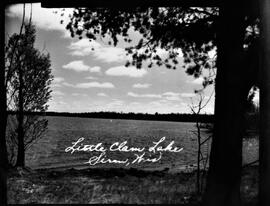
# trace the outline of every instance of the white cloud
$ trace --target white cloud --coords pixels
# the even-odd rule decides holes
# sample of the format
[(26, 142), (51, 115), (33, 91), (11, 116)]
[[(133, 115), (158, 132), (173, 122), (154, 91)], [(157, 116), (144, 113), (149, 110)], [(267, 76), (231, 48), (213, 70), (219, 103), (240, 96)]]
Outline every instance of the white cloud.
[(72, 42), (68, 48), (71, 50), (71, 55), (76, 56), (84, 56), (91, 55), (98, 60), (100, 60), (107, 63), (118, 62), (122, 62), (127, 60), (128, 58), (126, 55), (126, 51), (122, 48), (117, 47), (105, 46), (101, 44), (94, 40), (90, 41), (87, 39), (83, 39), (76, 42)]
[(164, 94), (163, 92), (163, 97), (164, 95), (165, 99), (172, 101), (177, 101), (181, 100), (180, 95), (180, 93), (170, 92), (165, 92)]
[(85, 77), (85, 79), (92, 80), (97, 79), (97, 77), (90, 76), (86, 76), (88, 77)]
[(119, 111), (117, 112), (123, 111), (123, 109), (125, 106), (125, 102), (121, 100), (115, 99), (113, 99), (110, 103), (106, 104), (104, 110), (111, 111)]
[(171, 101), (179, 101), (181, 100), (180, 95), (180, 93), (168, 92), (166, 92), (162, 94), (139, 94), (131, 92), (128, 92), (128, 96), (136, 97), (147, 98), (163, 98), (159, 101), (167, 102), (168, 100)]
[(174, 101), (179, 101), (182, 99), (178, 96), (167, 96), (165, 97), (167, 100)]
[(73, 86), (76, 88), (83, 88), (81, 89), (86, 88), (113, 88), (115, 87), (112, 83), (108, 82), (101, 83), (97, 82), (91, 82), (87, 83), (79, 83)]
[(85, 71), (89, 71), (90, 67), (84, 64), (82, 60), (76, 60), (78, 61), (73, 61), (65, 65), (63, 65), (63, 68), (66, 69), (73, 70), (79, 72)]
[(202, 84), (204, 80), (204, 78), (202, 77), (198, 77), (200, 78), (195, 78), (195, 79), (191, 81), (188, 81), (186, 82), (199, 85), (203, 85)]
[(55, 90), (57, 91), (52, 91), (52, 95), (55, 96), (64, 96), (65, 94), (63, 92), (59, 91)]
[(141, 77), (147, 74), (147, 72), (144, 68), (140, 69), (138, 69), (135, 67), (116, 66), (116, 67), (109, 68), (105, 73), (106, 74), (112, 76), (125, 76), (134, 77), (136, 78)]
[(82, 72), (87, 71), (91, 72), (96, 73), (100, 72), (101, 68), (98, 66), (91, 67), (85, 64), (84, 63), (82, 60), (75, 60), (77, 61), (73, 61), (65, 65), (63, 65), (63, 68), (66, 69), (73, 70), (77, 72)]
[(195, 96), (195, 93), (181, 93), (181, 95), (180, 93), (181, 97), (185, 97), (190, 98)]
[[(80, 40), (71, 42), (71, 43), (68, 48), (71, 50), (70, 54), (74, 56), (83, 56), (92, 55), (95, 59), (100, 60), (107, 63), (118, 62), (124, 62), (128, 60), (131, 60), (131, 56), (126, 54), (127, 53), (124, 48), (120, 47), (118, 47), (108, 46), (93, 40), (89, 41), (89, 39), (82, 39)], [(165, 57), (168, 53), (169, 52), (164, 49), (159, 48), (155, 49), (158, 51), (155, 53), (162, 57)], [(179, 53), (178, 57), (182, 57), (182, 53), (181, 49), (176, 49), (175, 51)], [(137, 53), (144, 53), (145, 51), (144, 49), (140, 49)]]
[(62, 83), (64, 82), (64, 78), (62, 77), (55, 77), (52, 82), (51, 86), (54, 88), (58, 87), (62, 87)]
[(99, 93), (96, 95), (103, 97), (107, 97), (108, 95), (104, 93)]
[(73, 93), (70, 95), (75, 96), (80, 96), (82, 94), (78, 93)]
[(62, 77), (55, 77), (53, 80), (54, 83), (60, 83), (64, 81), (64, 78)]
[(87, 88), (115, 88), (115, 87), (112, 83), (108, 82), (101, 83), (99, 82), (88, 82), (82, 83), (72, 84), (67, 82), (63, 82), (62, 85), (69, 87), (84, 89)]
[(93, 40), (89, 41), (91, 40), (86, 39), (82, 39), (75, 42), (71, 42), (71, 43), (68, 48), (69, 50), (70, 48), (71, 52), (70, 54), (74, 56), (86, 56), (92, 54), (98, 50), (102, 47), (99, 43)]
[(167, 92), (163, 93), (163, 95), (170, 96), (176, 96), (181, 95), (179, 93), (171, 92)]
[[(63, 32), (65, 38), (66, 37), (70, 37), (70, 35), (66, 29), (65, 30), (65, 25), (69, 22), (69, 18), (68, 15), (73, 13), (73, 9), (71, 8), (66, 8), (65, 11), (61, 11), (61, 9), (56, 9), (42, 8), (40, 3), (33, 3), (32, 6), (32, 20), (35, 25), (39, 28), (46, 30), (57, 30)], [(15, 4), (13, 5), (12, 5), (6, 9), (6, 14), (11, 17), (15, 17), (22, 18), (23, 14), (23, 4)], [(30, 4), (26, 4), (26, 18), (28, 19), (30, 15)], [(60, 24), (60, 20), (64, 20), (63, 24)], [(64, 16), (59, 15), (63, 12), (64, 12)], [(59, 12), (56, 14), (53, 12), (55, 11)]]
[(62, 87), (62, 85), (58, 83), (53, 83), (52, 82), (51, 87), (55, 88), (59, 87)]
[(148, 83), (143, 84), (137, 83), (139, 84), (135, 84), (134, 83), (133, 88), (148, 88), (152, 85), (150, 84), (146, 84)]
[(150, 106), (155, 107), (159, 107), (163, 104), (161, 102), (157, 101), (153, 101), (149, 103)]
[(87, 94), (79, 93), (73, 93), (70, 95), (77, 97), (81, 97), (79, 96), (83, 97), (87, 97)]
[(88, 70), (91, 72), (95, 73), (99, 73), (101, 69), (101, 67), (97, 66), (93, 66), (95, 67), (92, 67)]
[(63, 101), (57, 101), (53, 100), (51, 101), (50, 101), (48, 105), (49, 105), (49, 110), (52, 111), (68, 111), (68, 108), (71, 106), (67, 105), (69, 104)]
[(151, 113), (153, 114), (157, 112), (160, 113), (178, 113), (185, 112), (187, 108), (187, 106), (186, 104), (177, 102), (178, 103), (168, 101), (161, 99), (156, 99), (158, 100), (147, 102), (142, 103), (140, 102), (132, 102), (129, 104), (127, 104), (125, 112), (133, 112), (137, 113), (137, 112), (141, 111), (145, 113)]
[(132, 102), (128, 105), (133, 106), (137, 106), (142, 104), (139, 102)]
[(74, 85), (67, 82), (63, 82), (62, 85), (64, 86), (73, 87)]
[(151, 98), (162, 98), (162, 95), (156, 94), (139, 94), (131, 92), (127, 92), (129, 93), (126, 95), (134, 97)]

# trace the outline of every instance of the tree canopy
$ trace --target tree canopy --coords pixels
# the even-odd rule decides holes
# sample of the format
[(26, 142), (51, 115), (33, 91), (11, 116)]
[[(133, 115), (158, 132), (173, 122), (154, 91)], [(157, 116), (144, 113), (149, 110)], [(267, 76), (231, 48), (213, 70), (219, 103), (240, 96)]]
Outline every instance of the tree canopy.
[(8, 119), (7, 136), (7, 141), (9, 157), (9, 163), (14, 166), (16, 159), (16, 151), (17, 153), (17, 165), (20, 161), (20, 166), (24, 166), (24, 152), (33, 142), (42, 137), (47, 128), (48, 120), (38, 115), (25, 115), (24, 112), (42, 112), (46, 111), (48, 107), (47, 103), (51, 95), (51, 91), (50, 86), (52, 79), (50, 58), (49, 54), (44, 54), (34, 47), (36, 35), (35, 26), (30, 23), (28, 24), (23, 24), (24, 32), (15, 33), (9, 38), (7, 43), (5, 46), (5, 60), (6, 82), (7, 104), (8, 109), (12, 111), (19, 111), (19, 113), (15, 115), (9, 115)]
[[(118, 45), (120, 36), (126, 42), (132, 45), (126, 48), (127, 55), (131, 56), (132, 61), (127, 61), (126, 66), (133, 65), (140, 69), (145, 61), (150, 69), (154, 64), (160, 66), (164, 65), (170, 69), (176, 69), (179, 62), (179, 49), (181, 49), (187, 73), (197, 78), (202, 75), (203, 69), (208, 69), (208, 75), (204, 77), (203, 87), (205, 87), (210, 84), (214, 83), (216, 64), (216, 55), (210, 55), (211, 51), (215, 51), (217, 44), (217, 28), (219, 21), (219, 9), (214, 7), (205, 8), (189, 7), (147, 8), (140, 7), (129, 9), (101, 8), (76, 8), (70, 18), (70, 20), (65, 29), (69, 30), (72, 37), (76, 36), (80, 39), (85, 37), (90, 40), (106, 39), (108, 44)], [(245, 27), (243, 42), (243, 49), (247, 49), (253, 44), (259, 33), (258, 24), (259, 22), (256, 16), (246, 14)], [(141, 39), (134, 43), (130, 35), (131, 30), (141, 33)], [(158, 52), (160, 48), (167, 51), (167, 57), (161, 57)]]
[(17, 110), (19, 102), (18, 93), (20, 85), (19, 78), (19, 69), (21, 69), (23, 74), (22, 77), (24, 86), (22, 90), (24, 111), (45, 111), (48, 107), (46, 104), (50, 97), (51, 90), (49, 86), (52, 80), (50, 58), (49, 54), (43, 54), (38, 50), (34, 48), (35, 36), (35, 27), (31, 24), (25, 26), (25, 32), (22, 34), (13, 34), (8, 41), (6, 48), (5, 58), (6, 64), (6, 83), (8, 90), (8, 106), (10, 110)]

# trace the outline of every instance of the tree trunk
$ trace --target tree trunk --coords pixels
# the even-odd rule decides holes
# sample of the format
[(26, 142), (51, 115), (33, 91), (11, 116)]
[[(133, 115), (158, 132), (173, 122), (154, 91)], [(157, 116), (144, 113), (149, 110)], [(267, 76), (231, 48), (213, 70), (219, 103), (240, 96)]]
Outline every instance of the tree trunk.
[[(1, 65), (0, 72), (0, 96), (1, 94), (0, 103), (0, 114), (1, 118), (0, 127), (0, 205), (6, 205), (7, 201), (7, 190), (6, 183), (7, 163), (8, 165), (7, 157), (6, 136), (7, 114), (6, 107), (7, 109), (6, 103), (7, 105), (6, 99), (7, 99), (6, 95), (5, 78), (5, 73), (4, 64), (5, 66), (4, 57), (4, 51), (3, 51), (4, 47), (1, 47), (2, 51), (2, 52), (0, 52)], [(4, 45), (4, 39), (5, 41), (4, 33), (5, 17), (3, 8), (1, 11), (0, 18), (1, 19), (0, 28), (1, 34), (0, 39), (1, 43), (0, 45)]]
[(229, 4), (232, 2), (225, 2), (225, 6), (220, 8), (220, 18), (218, 34), (218, 51), (216, 86), (215, 115), (215, 120), (213, 137), (210, 158), (210, 165), (208, 173), (206, 189), (203, 199), (203, 205), (208, 206), (238, 206), (241, 204), (240, 197), (241, 168), (242, 164), (242, 142), (244, 115), (245, 108), (244, 107), (249, 89), (246, 85), (245, 74), (243, 66), (243, 54), (244, 16), (240, 9)]
[[(197, 119), (196, 121), (197, 133), (197, 142), (198, 146), (197, 155), (197, 178), (196, 176), (197, 182), (197, 194), (199, 195), (201, 192), (201, 177), (200, 170), (201, 154), (201, 138), (200, 129), (199, 120)], [(199, 114), (198, 112), (197, 116), (198, 115), (197, 117), (198, 118)]]
[(22, 66), (20, 66), (19, 69), (19, 94), (18, 92), (19, 98), (19, 104), (18, 123), (18, 150), (16, 166), (24, 167), (25, 165), (25, 158), (24, 139), (24, 134), (23, 121), (24, 117), (23, 110), (23, 75)]
[(262, 0), (260, 5), (261, 23), (261, 27), (262, 25), (261, 31), (262, 65), (260, 72), (261, 72), (260, 77), (260, 130), (259, 163), (259, 172), (260, 176), (259, 185), (259, 206), (270, 206), (270, 58), (270, 4), (269, 0)]

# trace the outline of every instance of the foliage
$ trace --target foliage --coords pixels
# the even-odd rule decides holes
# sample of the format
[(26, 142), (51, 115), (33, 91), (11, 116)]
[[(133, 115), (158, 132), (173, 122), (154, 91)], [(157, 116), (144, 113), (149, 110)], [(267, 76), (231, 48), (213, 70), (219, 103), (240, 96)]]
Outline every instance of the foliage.
[[(9, 110), (18, 111), (19, 109), (19, 89), (21, 85), (22, 87), (23, 105), (23, 109), (25, 112), (29, 111), (36, 112), (34, 111), (45, 112), (48, 107), (47, 103), (50, 97), (51, 91), (49, 87), (53, 77), (51, 74), (50, 63), (50, 58), (49, 54), (44, 54), (34, 48), (35, 36), (36, 31), (34, 26), (31, 24), (24, 25), (24, 33), (12, 35), (5, 46), (5, 61), (6, 83), (8, 101), (7, 104)], [(33, 142), (42, 137), (42, 136), (46, 130), (48, 124), (47, 120), (36, 115), (24, 115), (23, 125), (24, 131), (24, 146), (26, 150)], [(13, 166), (15, 159), (15, 155), (18, 145), (17, 135), (18, 121), (18, 115), (10, 115), (8, 121), (7, 139), (10, 162)], [(22, 85), (20, 83), (19, 78), (19, 72), (22, 71)]]
[[(216, 56), (209, 55), (209, 52), (215, 50), (216, 44), (216, 37), (218, 10), (217, 8), (178, 8), (170, 7), (168, 8), (135, 8), (126, 10), (108, 9), (92, 9), (82, 8), (76, 9), (70, 19), (70, 21), (65, 28), (70, 31), (72, 37), (77, 36), (81, 39), (85, 36), (91, 40), (95, 40), (99, 37), (105, 39), (109, 36), (108, 44), (113, 44), (115, 47), (119, 42), (121, 36), (125, 42), (133, 45), (126, 48), (127, 54), (132, 57), (132, 61), (127, 61), (126, 66), (132, 65), (141, 68), (146, 60), (150, 69), (154, 64), (159, 66), (163, 65), (170, 69), (175, 69), (179, 63), (179, 58), (183, 54), (186, 70), (187, 73), (197, 78), (202, 74), (202, 68), (209, 69), (209, 75), (205, 77), (204, 86), (214, 83), (214, 73)], [(132, 32), (139, 32), (142, 38), (137, 42), (131, 39)], [(161, 50), (167, 53), (165, 57), (159, 53)]]
[[(26, 151), (33, 144), (41, 138), (46, 133), (48, 125), (48, 120), (38, 115), (25, 115), (24, 118), (24, 123), (23, 125), (25, 133), (24, 136), (25, 137), (24, 148)], [(8, 158), (10, 165), (15, 165), (16, 161), (16, 156), (18, 148), (18, 144), (17, 133), (18, 124), (17, 117), (14, 115), (9, 115), (8, 119), (7, 130), (7, 138), (6, 138), (8, 149)]]
[[(126, 48), (127, 54), (132, 57), (132, 61), (127, 61), (126, 66), (133, 65), (140, 69), (145, 61), (150, 69), (154, 64), (159, 66), (163, 65), (170, 69), (176, 69), (179, 62), (179, 58), (182, 52), (187, 74), (192, 75), (197, 78), (203, 75), (204, 79), (203, 85), (204, 87), (215, 82), (216, 57), (215, 53), (217, 44), (218, 16), (219, 12), (219, 8), (176, 7), (159, 8), (141, 8), (124, 9), (102, 8), (76, 8), (70, 18), (70, 22), (66, 25), (66, 29), (70, 31), (71, 37), (78, 36), (79, 40), (85, 37), (91, 41), (99, 38), (107, 40), (108, 44), (112, 44), (115, 46), (120, 43), (122, 37), (125, 42), (131, 45)], [(245, 22), (246, 32), (243, 39), (243, 48), (246, 50), (254, 43), (259, 33), (257, 16), (247, 16)], [(136, 43), (131, 37), (133, 32), (138, 32), (141, 36), (140, 40)], [(166, 56), (160, 54), (160, 50), (165, 50), (167, 54)], [(203, 69), (207, 69), (207, 75), (203, 74)]]
[[(44, 111), (49, 107), (46, 104), (50, 97), (51, 90), (49, 86), (52, 80), (50, 65), (50, 58), (49, 54), (43, 54), (38, 50), (34, 48), (35, 36), (35, 27), (32, 25), (26, 25), (25, 28), (25, 33), (20, 36), (17, 34), (12, 35), (9, 40), (6, 46), (6, 66), (8, 93), (9, 100), (8, 109), (14, 109), (18, 107), (18, 95), (16, 95), (20, 86), (18, 76), (18, 72), (19, 66), (23, 71), (23, 93), (24, 101), (23, 103), (25, 111)], [(18, 41), (17, 45), (14, 44)]]

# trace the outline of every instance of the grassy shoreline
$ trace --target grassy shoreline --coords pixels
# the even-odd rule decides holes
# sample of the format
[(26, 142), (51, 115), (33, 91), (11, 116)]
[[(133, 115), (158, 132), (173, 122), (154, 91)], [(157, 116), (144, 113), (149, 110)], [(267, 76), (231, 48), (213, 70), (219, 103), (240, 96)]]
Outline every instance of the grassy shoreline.
[[(113, 204), (131, 204), (169, 204), (192, 205), (199, 205), (202, 196), (196, 194), (195, 182), (196, 172), (190, 172), (170, 173), (167, 171), (146, 171), (138, 170), (133, 168), (129, 169), (124, 169), (118, 168), (116, 169), (84, 169), (82, 170), (70, 169), (59, 171), (49, 169), (45, 169), (26, 171), (11, 170), (8, 174), (8, 204), (32, 204), (36, 203), (51, 204), (104, 204), (108, 203)], [(255, 205), (256, 201), (258, 184), (258, 170), (257, 166), (251, 166), (243, 169), (241, 190), (242, 198), (244, 205)]]

